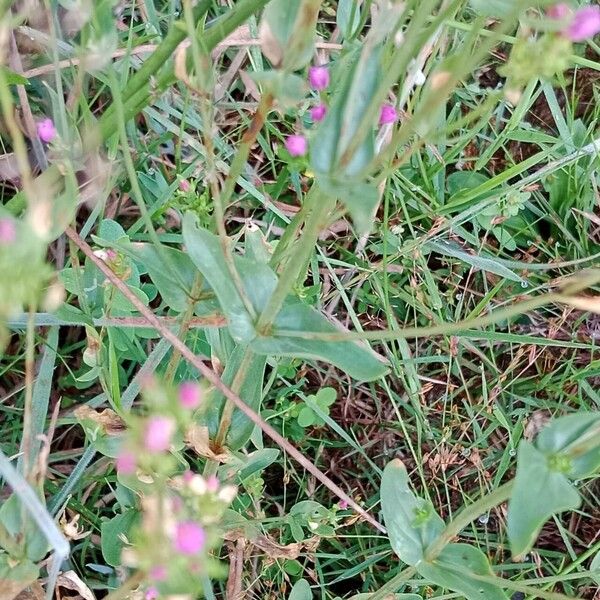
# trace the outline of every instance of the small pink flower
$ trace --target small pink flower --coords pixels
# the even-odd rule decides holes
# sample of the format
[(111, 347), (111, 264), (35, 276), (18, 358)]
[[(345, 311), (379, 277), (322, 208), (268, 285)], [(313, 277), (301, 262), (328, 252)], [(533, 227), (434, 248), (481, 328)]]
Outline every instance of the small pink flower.
[(156, 600), (159, 596), (159, 592), (157, 588), (153, 586), (150, 586), (146, 591), (145, 596), (145, 600)]
[(179, 388), (179, 402), (182, 407), (186, 409), (192, 410), (198, 407), (201, 402), (201, 388), (196, 382), (190, 381), (186, 381), (181, 384)]
[(127, 476), (135, 474), (136, 470), (136, 458), (134, 454), (128, 451), (123, 451), (116, 457), (116, 467), (118, 474), (122, 475)]
[(325, 117), (327, 112), (327, 107), (323, 102), (309, 109), (310, 116), (313, 122), (318, 122), (322, 121)]
[(319, 91), (325, 90), (329, 85), (330, 81), (330, 77), (328, 68), (324, 66), (314, 66), (309, 68), (309, 72), (308, 76), (309, 82), (312, 88)]
[(206, 488), (208, 492), (215, 493), (218, 491), (220, 483), (218, 477), (215, 475), (210, 475), (206, 480)]
[(171, 439), (175, 431), (176, 425), (172, 418), (161, 416), (154, 416), (149, 418), (145, 429), (144, 440), (144, 444), (147, 451), (153, 453), (158, 453), (167, 451), (170, 447), (171, 443)]
[(381, 108), (379, 120), (379, 125), (394, 123), (397, 119), (398, 115), (397, 111), (393, 105), (389, 104), (384, 104)]
[(179, 189), (184, 192), (189, 192), (191, 188), (191, 186), (189, 182), (187, 180), (183, 179), (179, 181)]
[(203, 550), (206, 540), (206, 535), (204, 529), (197, 523), (193, 521), (186, 521), (177, 524), (176, 528), (174, 544), (175, 550), (181, 554), (189, 556), (198, 554)]
[(347, 501), (342, 499), (343, 500), (340, 500), (338, 504), (340, 509), (342, 510), (346, 510), (348, 507), (348, 503)]
[(15, 242), (16, 238), (16, 228), (15, 224), (13, 220), (9, 218), (0, 218), (0, 245), (9, 245)]
[(190, 470), (186, 470), (183, 474), (182, 476), (183, 480), (186, 484), (189, 484), (192, 480), (194, 477), (194, 473)]
[(291, 135), (286, 138), (285, 142), (285, 146), (287, 150), (292, 157), (297, 157), (302, 156), (306, 154), (308, 149), (308, 143), (306, 137), (299, 135)]
[(600, 6), (587, 6), (576, 11), (570, 24), (563, 32), (572, 42), (581, 42), (593, 37), (600, 32)]
[(149, 574), (150, 579), (157, 582), (165, 581), (168, 575), (167, 568), (163, 565), (156, 565), (150, 569)]
[(56, 137), (57, 133), (53, 122), (51, 118), (47, 118), (40, 121), (37, 125), (37, 132), (39, 137), (43, 142), (48, 143), (52, 142), (55, 137)]
[(571, 14), (571, 10), (570, 6), (566, 3), (559, 3), (551, 6), (547, 9), (546, 14), (549, 18), (557, 20), (562, 20), (567, 18)]

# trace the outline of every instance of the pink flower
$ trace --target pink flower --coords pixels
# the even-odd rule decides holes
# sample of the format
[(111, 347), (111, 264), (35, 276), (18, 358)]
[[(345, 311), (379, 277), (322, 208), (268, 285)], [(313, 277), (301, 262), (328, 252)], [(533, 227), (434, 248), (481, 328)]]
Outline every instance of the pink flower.
[(313, 88), (320, 91), (325, 90), (329, 85), (330, 81), (330, 77), (328, 68), (324, 66), (314, 66), (309, 68), (308, 78), (311, 86)]
[(56, 137), (57, 133), (53, 122), (51, 118), (47, 118), (40, 121), (37, 125), (37, 132), (40, 139), (45, 143), (49, 143)]
[(562, 20), (567, 18), (571, 13), (571, 9), (567, 3), (559, 3), (552, 6), (547, 9), (546, 13), (549, 18), (557, 20)]
[(204, 529), (197, 523), (193, 521), (186, 521), (177, 524), (176, 528), (174, 544), (175, 550), (181, 554), (190, 556), (200, 553), (204, 548), (206, 540), (206, 535)]
[(343, 500), (340, 500), (338, 504), (340, 509), (342, 510), (346, 510), (348, 507), (348, 503), (347, 501), (342, 499)]
[(154, 416), (149, 418), (145, 428), (144, 439), (144, 444), (147, 451), (151, 453), (158, 453), (166, 451), (170, 448), (171, 440), (176, 428), (175, 422), (171, 418), (163, 416)]
[(206, 488), (208, 492), (214, 493), (218, 491), (220, 483), (218, 477), (215, 475), (210, 475), (206, 480)]
[(159, 582), (166, 580), (168, 575), (166, 567), (163, 565), (156, 565), (150, 569), (149, 574), (150, 579), (154, 581)]
[(397, 111), (393, 105), (389, 104), (384, 104), (381, 108), (379, 120), (379, 125), (382, 125), (386, 124), (393, 123), (397, 120), (398, 116)]
[(587, 6), (576, 11), (570, 24), (563, 32), (572, 42), (580, 42), (593, 37), (600, 32), (600, 6)]
[(181, 384), (179, 388), (179, 403), (183, 408), (192, 410), (198, 407), (201, 401), (201, 391), (200, 387), (196, 382), (186, 381)]
[(184, 192), (189, 192), (191, 188), (191, 186), (189, 182), (187, 180), (183, 179), (179, 181), (179, 189)]
[(310, 116), (313, 122), (318, 122), (322, 121), (325, 117), (327, 112), (327, 107), (323, 102), (309, 109)]
[(157, 588), (153, 586), (150, 586), (146, 591), (145, 596), (145, 600), (156, 600), (159, 596), (159, 592)]
[(186, 484), (189, 484), (192, 480), (194, 477), (194, 473), (190, 470), (186, 470), (183, 474), (182, 476), (183, 480)]
[(116, 457), (116, 467), (118, 474), (126, 476), (135, 474), (136, 468), (136, 458), (134, 454), (128, 451), (123, 451)]
[(13, 220), (9, 218), (0, 218), (0, 245), (9, 245), (15, 242), (16, 238), (16, 228), (15, 224)]
[(285, 146), (287, 150), (292, 157), (297, 157), (302, 156), (306, 154), (308, 149), (308, 143), (306, 137), (299, 135), (291, 135), (286, 138), (285, 142)]

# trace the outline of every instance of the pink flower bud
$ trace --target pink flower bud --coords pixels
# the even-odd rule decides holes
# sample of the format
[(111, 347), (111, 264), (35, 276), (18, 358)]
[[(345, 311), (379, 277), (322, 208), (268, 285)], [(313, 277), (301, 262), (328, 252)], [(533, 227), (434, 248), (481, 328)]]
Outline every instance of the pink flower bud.
[(201, 388), (196, 382), (190, 381), (186, 381), (181, 384), (179, 388), (179, 402), (182, 407), (186, 409), (192, 410), (198, 407), (201, 402)]
[(16, 228), (15, 224), (13, 220), (9, 218), (0, 218), (0, 245), (9, 245), (15, 242), (16, 238)]
[(567, 3), (559, 3), (551, 6), (547, 9), (546, 14), (549, 18), (557, 20), (562, 20), (567, 18), (571, 13), (571, 9)]
[(171, 439), (175, 431), (176, 425), (172, 418), (161, 416), (154, 416), (149, 418), (145, 428), (144, 439), (144, 444), (147, 451), (151, 453), (158, 453), (167, 451), (170, 447), (171, 443)]
[(182, 476), (183, 480), (186, 484), (189, 484), (192, 480), (194, 477), (194, 473), (190, 470), (186, 470), (183, 474)]
[(49, 143), (56, 137), (57, 133), (53, 122), (51, 118), (47, 118), (40, 121), (37, 125), (37, 130), (38, 136), (44, 143)]
[(121, 475), (127, 476), (135, 474), (136, 470), (136, 458), (134, 454), (128, 451), (123, 451), (116, 457), (116, 465), (117, 473)]
[(153, 586), (151, 586), (146, 590), (145, 597), (144, 595), (145, 600), (157, 600), (159, 596), (159, 592), (157, 588)]
[(309, 73), (308, 77), (310, 85), (313, 89), (321, 91), (326, 89), (329, 85), (330, 81), (330, 77), (328, 68), (324, 66), (314, 66), (309, 68)]
[(394, 106), (390, 104), (384, 104), (381, 108), (379, 120), (379, 125), (383, 125), (393, 123), (397, 120), (398, 114)]
[(191, 188), (190, 184), (187, 180), (183, 179), (179, 181), (179, 189), (183, 192), (189, 192)]
[(149, 574), (149, 578), (154, 581), (158, 582), (165, 581), (168, 575), (167, 568), (163, 565), (156, 565), (150, 569)]
[(181, 554), (189, 556), (198, 554), (203, 550), (206, 540), (206, 535), (204, 530), (201, 525), (193, 521), (186, 521), (177, 524), (175, 534), (174, 544), (175, 550)]
[(570, 24), (563, 32), (572, 42), (581, 42), (593, 37), (600, 32), (600, 6), (587, 6), (576, 11)]
[(313, 122), (318, 122), (322, 121), (325, 117), (327, 112), (327, 107), (323, 102), (309, 109), (310, 116)]
[(339, 501), (338, 505), (341, 510), (346, 510), (348, 507), (348, 503), (347, 501), (342, 499), (342, 500)]
[(302, 156), (306, 154), (308, 149), (308, 144), (307, 140), (304, 136), (300, 135), (291, 135), (286, 138), (285, 142), (285, 146), (287, 150), (292, 157), (297, 157)]
[(215, 475), (210, 475), (206, 480), (206, 488), (208, 492), (215, 493), (218, 491), (220, 483), (218, 477)]

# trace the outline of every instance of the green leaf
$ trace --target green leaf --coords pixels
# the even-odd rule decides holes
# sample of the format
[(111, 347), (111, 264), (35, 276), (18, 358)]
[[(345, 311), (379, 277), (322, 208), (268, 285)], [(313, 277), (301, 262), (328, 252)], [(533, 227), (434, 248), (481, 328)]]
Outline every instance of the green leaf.
[[(388, 594), (385, 596), (385, 600), (422, 600), (422, 597), (418, 595), (409, 593), (407, 594), (397, 593), (395, 594)], [(363, 593), (352, 596), (347, 600), (368, 600), (373, 597), (376, 593)]]
[(320, 389), (315, 396), (315, 400), (317, 403), (324, 411), (336, 401), (337, 397), (337, 393), (335, 389), (330, 387), (326, 387)]
[(34, 563), (26, 559), (19, 559), (18, 564), (13, 564), (14, 560), (10, 558), (7, 554), (2, 553), (0, 556), (0, 598), (10, 600), (17, 597), (19, 593), (32, 583), (37, 580), (40, 574), (39, 569)]
[(508, 506), (508, 532), (513, 558), (518, 559), (530, 550), (545, 521), (553, 514), (578, 507), (580, 503), (579, 494), (562, 472), (550, 469), (548, 458), (527, 441), (521, 441), (518, 451), (518, 461), (514, 487)]
[[(264, 448), (249, 454), (245, 459), (245, 463), (238, 473), (237, 476), (239, 481), (242, 482), (249, 477), (256, 473), (260, 473), (277, 460), (280, 454), (280, 450), (273, 448)], [(229, 470), (228, 466), (225, 471)]]
[(319, 184), (324, 192), (328, 195), (334, 197), (343, 204), (352, 218), (355, 227), (359, 235), (369, 232), (375, 221), (375, 214), (379, 203), (380, 195), (374, 184), (351, 179), (347, 179), (339, 181), (326, 175), (319, 177)]
[(301, 579), (294, 585), (290, 593), (288, 600), (312, 600), (313, 596), (310, 585), (305, 579)]
[(271, 0), (263, 12), (260, 28), (260, 37), (262, 51), (275, 68), (285, 66), (288, 70), (295, 71), (306, 65), (312, 58), (316, 36), (316, 25), (320, 3), (320, 0)]
[[(600, 468), (600, 412), (584, 412), (565, 416), (554, 420), (540, 432), (536, 439), (535, 444), (539, 451), (548, 456), (563, 453), (568, 461), (568, 470), (565, 471), (566, 475), (572, 478), (580, 478), (593, 473)], [(575, 455), (570, 453), (569, 448), (582, 442), (584, 439), (597, 440), (596, 444), (586, 452)]]
[(335, 365), (357, 380), (368, 381), (377, 379), (385, 374), (388, 370), (382, 359), (365, 344), (354, 342), (328, 342), (284, 335), (286, 331), (295, 332), (309, 331), (323, 333), (341, 331), (325, 317), (313, 308), (295, 300), (288, 299), (276, 319), (274, 326), (274, 335), (257, 337), (250, 344), (251, 348), (259, 354), (295, 357), (322, 360)]
[(422, 560), (426, 549), (441, 533), (444, 528), (444, 522), (434, 509), (431, 503), (417, 496), (412, 492), (407, 471), (400, 459), (395, 459), (386, 466), (383, 474), (380, 492), (382, 509), (385, 523), (392, 548), (402, 561), (409, 565), (414, 566)]
[[(479, 581), (469, 576), (474, 574), (490, 577), (494, 576), (487, 557), (479, 549), (467, 544), (458, 543), (447, 545), (433, 562), (422, 562), (416, 565), (418, 573), (427, 580), (447, 589), (457, 592), (469, 600), (506, 600), (507, 596), (500, 588), (490, 583)], [(498, 586), (502, 586), (502, 580), (497, 578)]]
[(135, 510), (130, 510), (119, 514), (107, 521), (102, 522), (101, 527), (101, 550), (105, 561), (110, 565), (116, 567), (121, 566), (121, 553), (126, 539), (130, 539), (130, 532), (140, 518), (139, 512)]
[(597, 552), (590, 564), (589, 570), (592, 572), (592, 579), (600, 586), (600, 552)]
[[(204, 276), (215, 293), (222, 309), (228, 319), (230, 333), (236, 342), (248, 342), (256, 336), (252, 320), (231, 278), (224, 254), (218, 237), (203, 229), (197, 227), (197, 218), (191, 213), (186, 213), (183, 222), (183, 236), (189, 256), (196, 266)], [(244, 274), (256, 277), (251, 286), (256, 298), (260, 297), (264, 304), (275, 287), (277, 281), (276, 277), (266, 265), (259, 265), (250, 261), (245, 261), (242, 266), (254, 270), (248, 274), (244, 268), (239, 269), (240, 277)]]
[(473, 9), (478, 15), (492, 17), (507, 17), (515, 13), (516, 8), (519, 6), (518, 0), (470, 0), (470, 3)]
[(342, 34), (345, 39), (351, 38), (356, 34), (361, 21), (361, 8), (362, 0), (339, 0), (338, 3), (336, 15), (336, 23)]
[(308, 91), (307, 81), (297, 75), (276, 70), (264, 70), (250, 73), (251, 78), (258, 83), (262, 87), (262, 91), (271, 93), (277, 100), (280, 107), (284, 110), (291, 108), (295, 106), (304, 99)]
[[(153, 244), (145, 243), (118, 244), (119, 250), (125, 253), (134, 260), (142, 264), (147, 271), (152, 281), (158, 290), (165, 304), (176, 312), (181, 312), (185, 311), (198, 270), (190, 258), (184, 252), (163, 245), (159, 253)], [(167, 257), (169, 264), (165, 264), (163, 257)]]
[(7, 85), (29, 85), (29, 80), (23, 76), (11, 70), (4, 66), (0, 66), (0, 69), (2, 69)]
[(305, 428), (312, 426), (315, 422), (315, 415), (311, 408), (306, 406), (301, 409), (299, 415), (298, 413), (297, 421), (300, 426)]
[[(374, 156), (374, 131), (370, 130), (346, 166), (339, 167), (339, 161), (358, 133), (358, 128), (364, 114), (372, 102), (379, 83), (382, 69), (381, 60), (381, 46), (374, 46), (365, 44), (357, 60), (353, 61), (343, 75), (343, 79), (336, 90), (332, 104), (325, 119), (316, 130), (318, 141), (311, 149), (311, 166), (320, 185), (324, 174), (338, 181), (358, 175), (370, 163)], [(324, 179), (326, 186), (328, 180)]]
[(429, 249), (446, 256), (450, 256), (458, 259), (475, 268), (495, 274), (515, 282), (526, 283), (522, 278), (499, 262), (490, 257), (471, 254), (461, 249), (458, 245), (442, 240), (440, 241), (434, 241), (426, 242), (425, 246)]
[[(247, 370), (247, 374), (239, 391), (240, 398), (251, 408), (256, 412), (260, 412), (262, 397), (262, 386), (267, 357), (252, 353)], [(218, 430), (221, 418), (221, 414), (226, 401), (225, 396), (214, 388), (203, 403), (206, 409), (198, 414), (198, 424), (207, 426), (211, 439), (215, 436)], [(233, 413), (230, 427), (225, 440), (225, 445), (232, 450), (238, 450), (250, 439), (254, 426), (251, 420), (235, 407)], [(231, 386), (243, 362), (247, 347), (241, 345), (236, 347), (228, 359), (221, 379), (225, 385)]]

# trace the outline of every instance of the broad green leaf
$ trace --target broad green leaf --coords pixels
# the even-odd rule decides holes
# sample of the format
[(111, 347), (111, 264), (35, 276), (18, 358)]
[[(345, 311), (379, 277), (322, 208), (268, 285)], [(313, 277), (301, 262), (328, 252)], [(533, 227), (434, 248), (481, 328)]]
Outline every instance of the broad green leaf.
[(449, 242), (443, 241), (430, 241), (425, 244), (427, 248), (441, 254), (456, 258), (480, 270), (496, 274), (509, 280), (521, 283), (527, 283), (522, 278), (502, 264), (498, 262), (491, 257), (471, 254), (465, 251), (458, 246)]
[(306, 65), (312, 58), (316, 36), (316, 25), (320, 3), (320, 0), (272, 0), (267, 5), (263, 13), (260, 28), (260, 37), (262, 51), (275, 68), (286, 66), (288, 70), (295, 71)]
[(380, 492), (382, 510), (386, 527), (392, 548), (402, 561), (409, 565), (414, 566), (422, 560), (426, 548), (440, 535), (444, 528), (444, 522), (436, 512), (431, 503), (417, 496), (412, 492), (407, 471), (403, 464), (400, 460), (396, 459), (386, 465), (383, 475)]
[(299, 415), (298, 413), (297, 421), (300, 426), (305, 428), (312, 426), (315, 422), (315, 418), (316, 416), (310, 407), (306, 406), (301, 409)]
[(4, 66), (0, 66), (0, 68), (3, 72), (5, 80), (8, 85), (29, 85), (29, 80), (25, 77), (20, 74), (13, 71)]
[[(260, 407), (262, 399), (262, 387), (266, 360), (266, 356), (262, 356), (252, 353), (246, 375), (238, 394), (243, 401), (256, 412), (260, 412)], [(198, 424), (208, 426), (211, 439), (215, 436), (218, 430), (221, 419), (221, 415), (226, 399), (217, 389), (211, 391), (204, 403), (206, 410), (198, 414)], [(233, 451), (240, 449), (249, 439), (254, 428), (252, 421), (236, 408), (233, 413), (230, 427), (224, 444)], [(221, 379), (225, 385), (231, 386), (235, 377), (240, 369), (246, 351), (251, 352), (247, 347), (239, 345), (235, 348), (227, 362)]]
[(266, 70), (251, 73), (251, 78), (259, 84), (262, 88), (263, 93), (268, 92), (272, 94), (276, 99), (280, 108), (284, 110), (294, 107), (305, 97), (308, 91), (307, 81), (297, 75), (276, 70)]
[(335, 198), (342, 203), (350, 215), (358, 234), (361, 235), (369, 232), (375, 221), (375, 214), (379, 203), (380, 195), (375, 185), (370, 183), (350, 179), (338, 180), (324, 175), (319, 178), (319, 184), (324, 192), (328, 195)]
[(130, 539), (130, 532), (135, 524), (140, 520), (140, 513), (134, 509), (129, 511), (119, 514), (107, 521), (102, 522), (101, 527), (101, 548), (102, 554), (107, 564), (116, 567), (121, 566), (121, 553), (126, 539)]
[[(118, 244), (118, 249), (125, 253), (131, 258), (144, 266), (166, 305), (177, 312), (185, 311), (198, 270), (190, 258), (183, 252), (164, 245), (159, 253), (153, 244), (145, 243)], [(167, 257), (169, 264), (165, 264), (163, 257)]]
[[(593, 473), (600, 468), (600, 412), (583, 412), (565, 416), (554, 420), (540, 432), (535, 441), (535, 446), (545, 455), (560, 461), (563, 456), (565, 460), (565, 474), (572, 478), (580, 478)], [(575, 453), (570, 451), (583, 442), (587, 439), (590, 443), (588, 451)]]
[(336, 13), (336, 23), (341, 32), (343, 37), (347, 39), (353, 37), (356, 33), (361, 21), (361, 8), (362, 0), (339, 0)]
[(523, 5), (517, 0), (470, 0), (470, 3), (473, 9), (478, 15), (490, 17), (507, 17), (513, 14), (520, 5)]
[(489, 181), (489, 177), (482, 173), (475, 171), (456, 171), (448, 176), (446, 180), (446, 186), (449, 196), (452, 197), (476, 188), (484, 184)]
[(340, 166), (339, 161), (356, 136), (359, 125), (365, 112), (373, 100), (381, 76), (381, 46), (374, 46), (365, 43), (360, 54), (343, 74), (343, 78), (339, 83), (335, 92), (332, 104), (325, 119), (316, 130), (319, 144), (313, 144), (310, 159), (312, 168), (320, 185), (323, 174), (338, 181), (358, 175), (370, 163), (374, 156), (374, 130), (368, 133), (346, 165)]
[(290, 593), (288, 600), (312, 600), (313, 596), (310, 585), (305, 579), (301, 579), (294, 585)]
[(600, 552), (597, 552), (590, 564), (589, 570), (592, 572), (592, 578), (600, 587)]
[(377, 379), (388, 371), (382, 359), (366, 345), (358, 342), (327, 342), (297, 337), (286, 336), (284, 331), (297, 332), (312, 331), (322, 333), (339, 332), (340, 330), (315, 309), (300, 302), (289, 299), (283, 307), (275, 321), (273, 337), (260, 336), (251, 341), (250, 346), (258, 354), (286, 356), (322, 360), (335, 365), (357, 380), (365, 381)]
[[(418, 573), (428, 581), (458, 593), (468, 600), (507, 600), (507, 595), (498, 587), (492, 584), (469, 577), (473, 574), (490, 577), (494, 576), (487, 557), (479, 549), (467, 544), (457, 543), (447, 545), (433, 562), (421, 562), (416, 565)], [(502, 579), (497, 578), (498, 585), (502, 586)]]
[(39, 569), (34, 563), (26, 559), (19, 559), (18, 562), (14, 559), (10, 558), (7, 554), (2, 553), (0, 556), (0, 598), (3, 600), (11, 600), (19, 596), (20, 592), (32, 583), (37, 580), (40, 574)]
[[(197, 218), (191, 213), (186, 213), (183, 222), (183, 237), (190, 258), (206, 279), (218, 298), (221, 307), (228, 319), (230, 333), (236, 342), (247, 342), (255, 337), (254, 325), (230, 275), (224, 254), (218, 237), (203, 229), (197, 227)], [(276, 282), (276, 277), (274, 282), (270, 281), (271, 292)], [(262, 266), (268, 271), (268, 267)]]
[(522, 556), (530, 550), (545, 521), (554, 514), (579, 507), (580, 501), (579, 494), (562, 472), (550, 469), (549, 459), (530, 443), (523, 441), (519, 444), (517, 470), (513, 490), (508, 507), (508, 533), (513, 557), (517, 558)]

